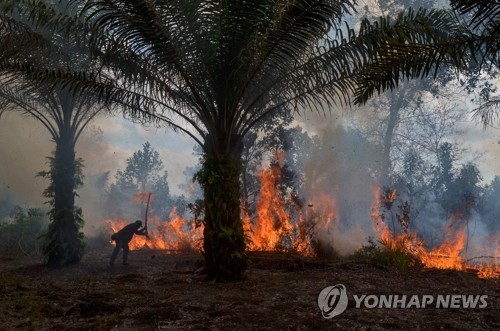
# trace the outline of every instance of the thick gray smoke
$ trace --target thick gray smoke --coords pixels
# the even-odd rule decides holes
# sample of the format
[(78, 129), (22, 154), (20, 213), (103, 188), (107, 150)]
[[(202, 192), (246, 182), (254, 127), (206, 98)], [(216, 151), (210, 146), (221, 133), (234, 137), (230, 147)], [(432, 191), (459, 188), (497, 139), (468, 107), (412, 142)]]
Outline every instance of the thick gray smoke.
[(328, 218), (330, 222), (325, 226), (316, 227), (321, 240), (330, 244), (341, 254), (348, 254), (359, 248), (367, 241), (367, 237), (373, 235), (370, 214), (373, 198), (373, 193), (379, 168), (380, 158), (380, 151), (377, 146), (368, 142), (361, 132), (349, 127), (349, 122), (347, 118), (338, 113), (325, 116), (314, 114), (308, 114), (303, 124), (316, 142), (303, 168), (296, 170), (305, 174), (305, 197), (310, 208), (316, 213)]
[[(305, 194), (309, 204), (325, 215), (334, 210), (331, 217), (334, 221), (326, 227), (318, 227), (320, 238), (329, 243), (341, 253), (350, 253), (367, 243), (367, 237), (374, 236), (373, 224), (371, 214), (382, 163), (382, 146), (355, 123), (370, 121), (370, 109), (366, 109), (344, 115), (335, 112), (326, 116), (309, 113), (302, 123), (307, 129), (310, 135), (316, 135), (317, 145), (311, 152), (303, 169), (296, 169), (304, 172), (306, 185)], [(418, 199), (406, 197), (398, 192), (398, 199), (386, 213), (386, 222), (391, 229), (394, 221), (397, 232), (402, 230), (398, 223), (397, 214), (402, 215), (402, 206), (405, 201), (411, 203), (412, 222), (409, 227), (431, 247), (439, 246), (447, 238), (447, 232), (453, 217), (447, 217), (432, 192), (422, 193)], [(467, 231), (466, 256), (492, 255), (495, 245), (488, 246), (484, 244), (499, 240), (498, 231), (500, 227), (493, 224), (492, 219), (499, 213), (494, 202), (500, 199), (500, 192), (485, 195), (489, 201), (477, 201), (479, 208), (484, 208), (481, 216), (475, 211), (469, 219), (462, 219), (453, 226), (457, 229), (463, 226)], [(460, 123), (462, 137), (458, 136), (454, 140), (467, 139), (477, 128), (472, 122), (467, 125)], [(468, 142), (471, 147), (485, 145), (492, 147), (487, 141), (494, 137), (482, 133), (478, 135), (486, 139), (479, 141)], [(464, 153), (461, 160), (457, 160), (457, 169), (475, 153)], [(494, 153), (484, 150), (486, 159), (496, 158)], [(478, 168), (493, 170), (486, 164), (478, 163)], [(484, 187), (492, 180), (491, 176), (480, 185)], [(496, 198), (491, 194), (497, 194)]]

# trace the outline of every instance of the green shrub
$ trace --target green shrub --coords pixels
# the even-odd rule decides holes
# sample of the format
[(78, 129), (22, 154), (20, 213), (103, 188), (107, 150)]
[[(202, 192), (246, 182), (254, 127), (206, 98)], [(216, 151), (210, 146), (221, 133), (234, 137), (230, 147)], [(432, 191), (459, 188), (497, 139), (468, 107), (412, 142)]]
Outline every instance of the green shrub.
[(18, 206), (12, 210), (9, 218), (4, 219), (4, 221), (0, 221), (0, 254), (6, 256), (37, 255), (41, 253), (42, 247), (42, 239), (39, 237), (47, 231), (48, 219), (46, 212), (38, 208), (34, 208), (24, 209)]
[(419, 265), (420, 263), (419, 259), (409, 250), (404, 238), (399, 240), (379, 240), (375, 243), (372, 238), (369, 237), (368, 244), (362, 247), (354, 253), (353, 257), (356, 259), (361, 259), (370, 261), (378, 265), (394, 267), (403, 274), (406, 274), (410, 268)]

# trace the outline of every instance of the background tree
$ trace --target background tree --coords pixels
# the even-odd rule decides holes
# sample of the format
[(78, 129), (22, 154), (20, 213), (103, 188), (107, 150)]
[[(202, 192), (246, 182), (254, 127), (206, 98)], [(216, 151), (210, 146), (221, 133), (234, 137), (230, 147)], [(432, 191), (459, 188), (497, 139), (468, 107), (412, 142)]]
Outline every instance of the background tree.
[(483, 189), (479, 186), (483, 178), (475, 164), (468, 162), (461, 167), (452, 185), (452, 189), (454, 190), (454, 200), (450, 207), (452, 213), (468, 221), (472, 216), (472, 211), (479, 208), (481, 204), (480, 201)]
[[(395, 147), (398, 143), (398, 128), (408, 108), (414, 108), (422, 103), (422, 96), (426, 90), (435, 89), (431, 81), (427, 80), (401, 83), (398, 89), (390, 92), (384, 93), (383, 97), (372, 100), (370, 106), (377, 112), (382, 112), (382, 120), (374, 125), (381, 131), (382, 155), (382, 159), (380, 163), (380, 171), (379, 178), (380, 184), (384, 187), (390, 186), (391, 181), (390, 176), (394, 168), (394, 164), (393, 160)], [(379, 0), (375, 2), (375, 6), (364, 6), (364, 16), (373, 19), (381, 15), (389, 17), (395, 17), (402, 11), (409, 8), (424, 8), (429, 9), (434, 8), (439, 5), (436, 1), (420, 0), (403, 0), (397, 1)]]
[(455, 170), (456, 153), (451, 143), (446, 142), (442, 144), (439, 148), (438, 155), (438, 163), (436, 169), (436, 189), (438, 197), (441, 201), (441, 203), (447, 210), (451, 209), (447, 207), (449, 205), (448, 201), (451, 200), (455, 192), (453, 192), (453, 183), (455, 175), (456, 169)]
[[(380, 143), (383, 147), (383, 156), (380, 169), (380, 180), (383, 186), (391, 183), (390, 175), (401, 168), (403, 159), (409, 149), (414, 149), (423, 154), (427, 154), (424, 158), (434, 158), (439, 145), (457, 131), (455, 123), (464, 117), (465, 109), (456, 104), (458, 93), (462, 98), (465, 91), (470, 97), (477, 95), (476, 99), (488, 100), (495, 91), (495, 86), (485, 79), (485, 73), (480, 66), (470, 66), (469, 70), (458, 76), (453, 72), (454, 68), (442, 66), (444, 70), (440, 70), (434, 81), (428, 77), (422, 80), (400, 81), (397, 89), (384, 94), (367, 104), (369, 108), (373, 108), (377, 115), (367, 126), (369, 132), (380, 136)], [(379, 0), (373, 5), (365, 8), (364, 16), (372, 17), (381, 13), (393, 18), (400, 11), (406, 8), (414, 8), (423, 7), (428, 9), (448, 4), (443, 1), (398, 0), (394, 1)], [(386, 41), (391, 45), (396, 46), (398, 40), (393, 38)], [(490, 70), (486, 76), (492, 76), (495, 70)]]
[(132, 157), (127, 159), (127, 165), (124, 171), (117, 171), (117, 177), (119, 181), (126, 182), (137, 187), (140, 191), (145, 192), (150, 183), (159, 176), (159, 172), (163, 167), (163, 163), (158, 152), (152, 148), (149, 142), (145, 142), (142, 149), (133, 153)]
[[(150, 192), (154, 193), (154, 198), (151, 203), (151, 213), (158, 215), (162, 219), (166, 219), (174, 204), (170, 191), (168, 183), (168, 175), (166, 171), (162, 172), (164, 167), (159, 152), (152, 148), (149, 142), (142, 144), (142, 149), (135, 152), (126, 162), (126, 166), (124, 170), (118, 170), (115, 177), (116, 181), (110, 186), (106, 204), (109, 208), (108, 212), (112, 217), (125, 218), (127, 219), (131, 217), (130, 203), (135, 195), (142, 192)], [(141, 217), (145, 213), (141, 212)]]

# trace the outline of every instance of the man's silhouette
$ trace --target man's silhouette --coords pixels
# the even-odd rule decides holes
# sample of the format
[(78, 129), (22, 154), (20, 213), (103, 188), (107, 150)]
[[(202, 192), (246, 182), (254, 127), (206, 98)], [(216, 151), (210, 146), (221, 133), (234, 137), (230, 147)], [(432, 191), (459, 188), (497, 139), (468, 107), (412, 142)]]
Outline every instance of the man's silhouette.
[(116, 233), (111, 236), (111, 239), (115, 241), (116, 245), (110, 259), (109, 263), (112, 267), (117, 256), (121, 249), (123, 249), (123, 265), (128, 265), (128, 258), (129, 248), (128, 243), (133, 239), (134, 234), (141, 235), (146, 235), (146, 228), (139, 230), (142, 226), (142, 222), (138, 219), (136, 222), (129, 224)]

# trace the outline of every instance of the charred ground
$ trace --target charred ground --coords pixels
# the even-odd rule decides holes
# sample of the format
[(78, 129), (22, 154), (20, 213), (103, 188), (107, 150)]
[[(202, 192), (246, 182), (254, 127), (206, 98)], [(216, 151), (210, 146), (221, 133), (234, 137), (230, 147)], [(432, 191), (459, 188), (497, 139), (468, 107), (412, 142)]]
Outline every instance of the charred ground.
[[(196, 330), (212, 329), (227, 330), (243, 329), (286, 330), (317, 330), (321, 329), (372, 330), (423, 329), (494, 330), (500, 328), (500, 279), (481, 279), (471, 272), (465, 272), (416, 268), (403, 273), (394, 268), (364, 261), (341, 261), (309, 260), (293, 255), (277, 253), (252, 253), (249, 268), (243, 281), (230, 283), (214, 283), (205, 281), (205, 276), (193, 272), (201, 266), (202, 257), (193, 253), (166, 254), (162, 252), (145, 250), (132, 252), (129, 266), (107, 267), (110, 250), (90, 251), (82, 264), (59, 269), (49, 268), (36, 259), (1, 259), (0, 294), (0, 329), (73, 330)], [(356, 309), (351, 294), (475, 294), (488, 294), (488, 309)], [(329, 320), (323, 319), (317, 305), (317, 296), (324, 287), (340, 283), (346, 285), (350, 298), (348, 309), (341, 315)]]

